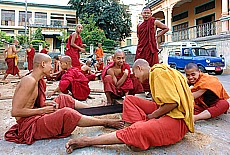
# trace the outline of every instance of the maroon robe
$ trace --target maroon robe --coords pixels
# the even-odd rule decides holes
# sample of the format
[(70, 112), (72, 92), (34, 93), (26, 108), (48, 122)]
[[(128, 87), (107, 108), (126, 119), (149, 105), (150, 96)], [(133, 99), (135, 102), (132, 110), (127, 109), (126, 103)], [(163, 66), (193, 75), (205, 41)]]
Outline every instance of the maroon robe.
[(15, 65), (15, 58), (6, 58), (5, 60), (7, 64), (7, 68), (8, 67), (6, 71), (7, 74), (15, 75), (19, 73), (19, 69), (17, 65)]
[(59, 83), (59, 87), (61, 92), (66, 93), (69, 91), (71, 92), (73, 97), (78, 100), (86, 100), (90, 92), (89, 84), (88, 86), (89, 81), (77, 68), (71, 67), (73, 68), (69, 68), (64, 75), (63, 74)]
[(29, 71), (33, 69), (33, 61), (35, 53), (35, 49), (33, 48), (31, 48), (30, 52), (27, 52), (27, 56), (28, 68)]
[[(71, 57), (72, 61), (72, 65), (73, 67), (77, 67), (78, 69), (82, 68), (80, 66), (80, 60), (79, 62), (80, 56), (80, 50), (77, 48), (75, 48), (71, 46), (71, 42), (73, 34), (71, 34), (68, 39), (68, 41), (66, 45), (66, 50), (65, 55), (67, 55)], [(82, 47), (82, 40), (80, 36), (79, 34), (77, 38), (75, 38), (75, 42), (74, 43), (78, 46)]]

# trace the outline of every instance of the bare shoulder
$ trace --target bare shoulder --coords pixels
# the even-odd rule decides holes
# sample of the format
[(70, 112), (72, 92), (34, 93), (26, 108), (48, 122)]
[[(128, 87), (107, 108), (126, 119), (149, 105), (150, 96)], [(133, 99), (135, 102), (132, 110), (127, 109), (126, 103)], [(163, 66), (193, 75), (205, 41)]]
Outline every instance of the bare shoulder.
[(36, 81), (36, 79), (29, 75), (30, 76), (26, 76), (21, 79), (20, 84), (20, 85), (24, 87), (24, 86), (28, 87), (26, 86), (30, 87), (36, 85), (36, 83), (39, 81)]
[(107, 71), (107, 74), (110, 75), (114, 75), (114, 69), (113, 68), (109, 68)]

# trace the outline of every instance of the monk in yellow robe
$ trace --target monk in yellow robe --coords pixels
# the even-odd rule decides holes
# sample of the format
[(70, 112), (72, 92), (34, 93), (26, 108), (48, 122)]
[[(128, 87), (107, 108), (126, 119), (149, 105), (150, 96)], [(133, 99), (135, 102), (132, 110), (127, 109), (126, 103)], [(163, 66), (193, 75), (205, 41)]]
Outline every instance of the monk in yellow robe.
[(111, 133), (92, 138), (86, 137), (69, 140), (66, 144), (66, 149), (67, 153), (71, 153), (75, 149), (95, 145), (99, 145), (120, 144), (124, 143), (134, 150), (145, 150), (152, 146), (161, 146), (173, 144), (181, 140), (188, 131), (194, 132), (193, 109), (193, 102), (194, 102), (192, 94), (187, 84), (187, 80), (181, 73), (174, 69), (172, 69), (163, 64), (156, 64), (151, 68), (146, 60), (142, 59), (137, 59), (133, 66), (133, 72), (139, 81), (143, 82), (149, 78), (152, 96), (154, 101), (149, 101), (133, 96), (127, 96), (123, 103), (123, 112), (122, 116), (124, 121), (132, 124), (131, 126)]

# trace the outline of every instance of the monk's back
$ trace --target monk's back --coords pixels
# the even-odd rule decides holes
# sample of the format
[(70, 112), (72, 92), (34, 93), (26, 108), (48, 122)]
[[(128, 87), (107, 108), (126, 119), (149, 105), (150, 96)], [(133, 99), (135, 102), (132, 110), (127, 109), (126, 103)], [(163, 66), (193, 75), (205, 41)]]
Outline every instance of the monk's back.
[(10, 48), (7, 49), (7, 55), (11, 55), (14, 54), (13, 49), (13, 47), (16, 45), (12, 45), (8, 47)]

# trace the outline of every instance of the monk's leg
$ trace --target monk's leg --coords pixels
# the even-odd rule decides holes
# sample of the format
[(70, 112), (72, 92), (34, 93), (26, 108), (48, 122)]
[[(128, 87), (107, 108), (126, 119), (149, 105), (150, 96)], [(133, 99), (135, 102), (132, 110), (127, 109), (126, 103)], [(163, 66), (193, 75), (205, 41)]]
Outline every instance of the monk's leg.
[(107, 104), (105, 105), (112, 105), (112, 101), (113, 101), (112, 97), (111, 92), (105, 92), (105, 93), (107, 100)]
[(7, 73), (6, 72), (2, 80), (6, 80), (6, 79), (9, 74)]
[(144, 120), (148, 120), (147, 115), (148, 114), (150, 114), (158, 108), (158, 107), (155, 102), (154, 102), (147, 100), (143, 99), (133, 96), (127, 95), (129, 96), (126, 96), (124, 101), (123, 102), (123, 112), (122, 117), (124, 121), (130, 123), (134, 123), (138, 121)]
[(89, 105), (84, 103), (77, 100), (75, 100), (75, 107), (74, 108), (76, 109), (87, 108), (91, 107)]
[(229, 108), (229, 103), (225, 100), (221, 100), (217, 101), (217, 102), (213, 104), (208, 108), (202, 112), (196, 115), (194, 115), (194, 121), (201, 120), (209, 119), (210, 118), (214, 118), (222, 114), (228, 110)]
[(112, 133), (102, 135), (95, 137), (83, 137), (75, 139), (72, 139), (67, 142), (65, 148), (66, 146), (66, 152), (71, 154), (74, 149), (81, 148), (94, 145), (105, 145), (118, 144), (122, 144), (123, 142), (118, 139), (116, 135), (116, 132), (112, 132)]
[(124, 126), (124, 122), (122, 120), (112, 119), (100, 119), (89, 116), (82, 115), (82, 116), (77, 125), (80, 127), (83, 127), (98, 126), (111, 127), (117, 129), (122, 129)]

